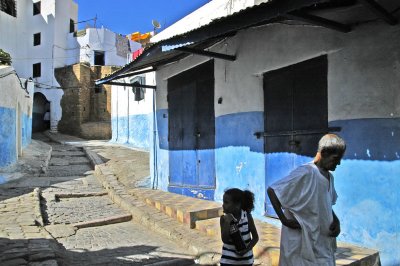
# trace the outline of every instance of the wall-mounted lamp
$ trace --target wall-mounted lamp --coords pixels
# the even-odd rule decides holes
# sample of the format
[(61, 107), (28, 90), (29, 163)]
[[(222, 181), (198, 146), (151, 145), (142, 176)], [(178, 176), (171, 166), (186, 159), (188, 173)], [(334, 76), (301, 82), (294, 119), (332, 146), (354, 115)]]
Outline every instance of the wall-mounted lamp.
[(220, 97), (218, 99), (218, 104), (222, 104), (223, 99), (224, 98)]

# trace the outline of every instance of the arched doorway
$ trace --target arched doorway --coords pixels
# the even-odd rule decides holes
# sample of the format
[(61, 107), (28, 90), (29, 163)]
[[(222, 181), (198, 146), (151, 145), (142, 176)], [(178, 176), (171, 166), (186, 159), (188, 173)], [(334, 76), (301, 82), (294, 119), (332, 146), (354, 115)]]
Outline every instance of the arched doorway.
[(42, 93), (38, 92), (34, 94), (33, 108), (32, 117), (32, 132), (39, 132), (47, 130), (50, 128), (50, 120), (44, 120), (45, 114), (48, 111), (50, 114), (50, 103)]

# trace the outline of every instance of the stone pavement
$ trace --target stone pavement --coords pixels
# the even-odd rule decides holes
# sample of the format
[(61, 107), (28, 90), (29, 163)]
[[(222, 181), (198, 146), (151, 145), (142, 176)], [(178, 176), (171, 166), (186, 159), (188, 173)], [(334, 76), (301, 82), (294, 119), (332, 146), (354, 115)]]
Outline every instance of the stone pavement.
[[(86, 141), (73, 137), (60, 134), (53, 134), (46, 134), (55, 141), (83, 146), (88, 156), (95, 165), (95, 176), (99, 179), (113, 201), (131, 214), (133, 219), (151, 229), (186, 246), (189, 250), (197, 255), (197, 262), (201, 264), (217, 264), (220, 256), (221, 244), (219, 233), (218, 217), (221, 213), (220, 204), (213, 202), (202, 203), (198, 209), (198, 199), (190, 198), (162, 191), (150, 189), (148, 166), (148, 158), (145, 152), (133, 149), (122, 145), (114, 144), (103, 141)], [(277, 265), (279, 254), (279, 228), (264, 222), (255, 221), (260, 235), (260, 242), (255, 246), (256, 265)], [(380, 265), (378, 251), (376, 251), (340, 242), (337, 254), (337, 265)]]
[(57, 258), (59, 258), (57, 244), (46, 230), (42, 227), (43, 223), (40, 206), (40, 188), (33, 189), (22, 185), (18, 186), (14, 186), (14, 182), (18, 180), (25, 183), (24, 176), (27, 175), (36, 177), (45, 172), (52, 151), (51, 146), (33, 140), (29, 149), (24, 150), (24, 157), (19, 160), (16, 164), (8, 168), (1, 169), (0, 176), (4, 177), (0, 181), (8, 183), (0, 185), (0, 265), (41, 265), (57, 265)]
[[(69, 256), (70, 261), (65, 265), (113, 265), (122, 261), (112, 259), (114, 253), (120, 254), (127, 265), (141, 265), (142, 254), (132, 254), (122, 247), (133, 243), (131, 238), (121, 239), (120, 234), (140, 235), (132, 225), (132, 221), (145, 226), (162, 237), (162, 241), (173, 240), (183, 246), (191, 254), (196, 254), (198, 264), (217, 264), (220, 256), (221, 244), (219, 233), (218, 217), (221, 213), (220, 203), (199, 200), (158, 190), (149, 189), (150, 185), (148, 159), (148, 153), (105, 141), (86, 141), (75, 137), (46, 132), (53, 141), (83, 148), (95, 169), (84, 177), (59, 177), (63, 179), (52, 183), (44, 177), (37, 177), (36, 184), (40, 187), (49, 187), (41, 192), (40, 188), (28, 190), (23, 178), (14, 183), (12, 178), (18, 178), (18, 169), (30, 170), (32, 176), (47, 176), (46, 169), (64, 170), (63, 160), (58, 160), (56, 155), (50, 162), (51, 147), (47, 145), (36, 146), (31, 155), (31, 160), (17, 166), (7, 173), (0, 173), (7, 176), (11, 181), (5, 185), (0, 186), (1, 193), (0, 212), (0, 265), (57, 265), (63, 255), (59, 249), (59, 242), (70, 251)], [(277, 265), (279, 254), (279, 228), (257, 220), (256, 225), (260, 234), (260, 242), (255, 246), (256, 265)], [(104, 218), (89, 207), (83, 212), (75, 213), (69, 221), (71, 226), (58, 224), (60, 215), (64, 209), (71, 209), (75, 206), (86, 203), (86, 196), (95, 195), (103, 199), (100, 203), (88, 202), (87, 206), (95, 206), (102, 205), (106, 214), (121, 222), (133, 219), (128, 223), (118, 223), (119, 227), (112, 224), (103, 225), (101, 231), (92, 229), (84, 217), (94, 218), (89, 223), (105, 224)], [(379, 265), (379, 255), (376, 251), (340, 243), (337, 257), (337, 265)], [(154, 250), (147, 243), (152, 239), (145, 239), (142, 243), (142, 249), (150, 259), (166, 254), (172, 250)], [(49, 208), (48, 217), (42, 217), (40, 211), (40, 194), (45, 198)], [(80, 155), (64, 147), (60, 151), (54, 150), (70, 157)], [(101, 246), (94, 239), (103, 237), (105, 245)], [(123, 211), (110, 207), (111, 202), (119, 205)], [(98, 262), (95, 258), (101, 256), (111, 260)], [(52, 225), (44, 226), (44, 218), (52, 221)], [(79, 164), (88, 162), (82, 159), (76, 159)], [(59, 208), (52, 206), (57, 200)], [(81, 252), (90, 249), (90, 253)], [(105, 199), (107, 194), (111, 201)], [(174, 265), (182, 265), (177, 261)], [(69, 219), (63, 218), (63, 223)], [(153, 241), (161, 239), (156, 237)], [(77, 226), (82, 229), (76, 230)]]
[[(109, 198), (92, 171), (81, 174), (88, 168), (82, 167), (76, 171), (75, 167), (77, 162), (81, 167), (89, 162), (81, 148), (42, 143), (38, 145), (31, 145), (24, 151), (31, 156), (24, 156), (25, 167), (15, 166), (6, 174), (16, 178), (9, 178), (7, 183), (0, 185), (0, 265), (193, 265), (193, 255), (185, 249), (168, 239), (148, 230), (143, 230), (143, 226), (133, 221), (130, 213), (119, 208)], [(76, 175), (66, 175), (68, 166)], [(48, 156), (52, 151), (55, 156)], [(65, 153), (64, 158), (60, 155)], [(23, 172), (28, 169), (28, 173)]]

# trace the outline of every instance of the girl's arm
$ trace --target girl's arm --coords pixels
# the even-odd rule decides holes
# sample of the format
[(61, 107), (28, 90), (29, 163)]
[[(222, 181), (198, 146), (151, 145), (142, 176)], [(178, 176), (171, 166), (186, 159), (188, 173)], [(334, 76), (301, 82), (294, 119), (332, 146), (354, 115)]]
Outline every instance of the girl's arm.
[(230, 221), (231, 223), (232, 219), (227, 219), (226, 215), (222, 215), (220, 218), (221, 237), (223, 243), (229, 243), (231, 242), (230, 233)]
[(247, 214), (249, 230), (251, 234), (252, 239), (248, 245), (247, 248), (237, 253), (240, 255), (243, 255), (249, 251), (253, 249), (253, 248), (257, 243), (259, 239), (258, 233), (252, 215), (248, 212)]

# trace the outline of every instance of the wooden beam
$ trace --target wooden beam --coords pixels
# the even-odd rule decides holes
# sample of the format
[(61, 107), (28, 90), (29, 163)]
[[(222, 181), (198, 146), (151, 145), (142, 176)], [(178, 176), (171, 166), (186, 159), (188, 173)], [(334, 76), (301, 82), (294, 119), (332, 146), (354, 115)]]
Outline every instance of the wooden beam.
[(374, 0), (360, 0), (362, 4), (363, 4), (367, 7), (374, 13), (381, 18), (387, 23), (391, 25), (396, 25), (398, 21), (397, 20), (394, 16), (393, 16), (385, 9), (379, 4)]
[(338, 31), (346, 33), (351, 31), (351, 26), (347, 25), (330, 20), (324, 18), (298, 11), (294, 11), (283, 15), (285, 18), (289, 19), (302, 21), (316, 25), (332, 29)]
[(134, 83), (128, 83), (118, 82), (111, 81), (103, 83), (105, 85), (115, 85), (119, 86), (136, 87), (152, 89), (156, 89), (156, 86), (150, 85), (146, 85)]
[(181, 47), (174, 49), (185, 53), (187, 53), (195, 54), (217, 58), (231, 61), (235, 61), (236, 60), (236, 56), (223, 54), (214, 52), (207, 51), (196, 49), (185, 47)]
[(157, 70), (154, 68), (150, 69), (141, 71), (134, 72), (118, 75), (113, 79), (117, 79), (122, 78), (129, 77), (142, 74), (152, 72)]

